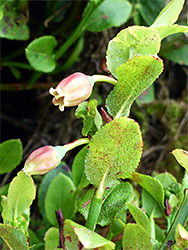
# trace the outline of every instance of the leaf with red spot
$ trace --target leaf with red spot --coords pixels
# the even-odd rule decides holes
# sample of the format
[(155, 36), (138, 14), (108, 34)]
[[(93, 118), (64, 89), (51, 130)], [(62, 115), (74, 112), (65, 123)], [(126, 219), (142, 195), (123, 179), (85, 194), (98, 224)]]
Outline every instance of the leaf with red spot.
[(48, 35), (37, 38), (37, 39), (34, 40), (29, 44), (25, 50), (26, 54), (26, 56), (31, 66), (36, 70), (42, 72), (50, 72), (54, 70), (56, 65), (55, 62), (55, 57), (53, 53), (54, 48), (57, 46), (57, 42), (54, 36)]
[(95, 186), (97, 187), (102, 184), (106, 187), (109, 187), (114, 185), (118, 178), (126, 178), (130, 177), (135, 170), (139, 163), (142, 151), (142, 139), (140, 129), (138, 123), (131, 119), (125, 117), (121, 117), (104, 125), (92, 138), (89, 144), (89, 148), (88, 152), (86, 156), (85, 165), (85, 171), (87, 179)]
[(16, 249), (29, 250), (29, 248), (28, 244), (26, 240), (26, 238), (22, 231), (18, 228), (13, 227), (9, 225), (4, 224), (0, 224), (0, 236), (3, 240), (6, 245), (6, 248), (4, 245), (3, 249)]
[(80, 250), (82, 246), (86, 249), (97, 250), (95, 249), (102, 250), (111, 250), (115, 248), (115, 244), (112, 242), (104, 238), (98, 234), (93, 231), (90, 230), (85, 227), (74, 222), (68, 219), (66, 219), (64, 225), (65, 249), (68, 250)]
[(122, 116), (129, 116), (131, 106), (134, 100), (142, 93), (158, 78), (161, 73), (163, 69), (163, 63), (161, 59), (157, 57), (153, 56), (145, 55), (147, 56), (137, 56), (120, 65), (116, 70), (117, 75), (118, 77), (118, 81), (114, 88), (110, 93), (107, 98), (106, 102), (106, 106), (109, 114), (116, 118)]
[(120, 26), (127, 21), (131, 13), (132, 5), (126, 0), (116, 0), (115, 4), (114, 5), (114, 0), (104, 0), (96, 9), (90, 17), (87, 22), (87, 26), (86, 29), (93, 32), (99, 32), (112, 27), (118, 27)]
[(17, 1), (1, 1), (0, 8), (0, 37), (12, 40), (28, 40), (29, 38), (29, 28), (27, 25), (28, 18), (27, 16), (28, 8), (27, 1), (20, 1), (23, 2)]

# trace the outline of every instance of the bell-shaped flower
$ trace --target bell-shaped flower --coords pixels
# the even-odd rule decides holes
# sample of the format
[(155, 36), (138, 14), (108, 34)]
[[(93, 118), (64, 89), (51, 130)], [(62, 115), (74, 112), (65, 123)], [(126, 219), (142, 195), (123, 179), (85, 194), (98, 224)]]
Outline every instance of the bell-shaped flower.
[(59, 109), (64, 112), (64, 107), (67, 107), (76, 106), (87, 99), (88, 99), (92, 92), (92, 84), (91, 77), (86, 75), (78, 72), (71, 75), (64, 79), (59, 83), (55, 89), (51, 87), (49, 91), (50, 94), (54, 96), (52, 103), (57, 106), (59, 105)]
[(32, 152), (28, 158), (27, 159), (24, 166), (23, 171), (24, 172), (28, 175), (34, 175), (38, 174), (42, 175), (50, 171), (59, 165), (61, 161), (62, 157), (57, 147), (49, 146), (46, 146), (39, 148)]
[(89, 142), (89, 138), (83, 138), (76, 140), (73, 142), (66, 144), (63, 146), (55, 146), (55, 147), (47, 145), (37, 149), (32, 152), (27, 159), (24, 166), (23, 170), (22, 170), (25, 174), (30, 175), (42, 175), (49, 172), (58, 166), (65, 155), (69, 150), (71, 150), (76, 147), (81, 145), (86, 144)]

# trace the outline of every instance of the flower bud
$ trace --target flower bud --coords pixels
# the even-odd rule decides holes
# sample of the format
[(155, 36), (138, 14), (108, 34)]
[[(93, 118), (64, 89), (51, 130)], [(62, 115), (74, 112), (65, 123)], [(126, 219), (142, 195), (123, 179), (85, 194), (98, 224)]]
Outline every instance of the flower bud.
[(91, 78), (82, 73), (74, 73), (61, 81), (57, 86), (55, 89), (51, 87), (49, 91), (50, 94), (54, 96), (52, 103), (57, 106), (59, 105), (59, 109), (64, 112), (64, 107), (68, 107), (75, 106), (86, 100), (90, 96), (92, 91), (92, 87)]
[(40, 148), (39, 148), (32, 152), (28, 158), (27, 159), (24, 166), (23, 171), (24, 172), (28, 175), (33, 175), (40, 174), (42, 175), (50, 171), (59, 165), (61, 161), (62, 157), (62, 156), (56, 147), (49, 146), (45, 146)]

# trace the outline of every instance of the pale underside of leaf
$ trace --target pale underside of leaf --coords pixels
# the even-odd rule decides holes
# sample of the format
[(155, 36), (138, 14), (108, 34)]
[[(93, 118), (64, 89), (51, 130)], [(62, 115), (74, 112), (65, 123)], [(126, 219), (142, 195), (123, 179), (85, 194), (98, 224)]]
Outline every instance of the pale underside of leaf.
[(139, 26), (131, 26), (119, 32), (116, 37), (115, 37), (110, 41), (108, 46), (106, 60), (107, 58), (107, 64), (108, 68), (112, 74), (117, 78), (117, 74), (116, 70), (119, 66), (137, 55), (155, 55), (159, 52), (161, 43), (159, 33), (154, 28)]
[(161, 38), (161, 40), (170, 35), (180, 33), (188, 33), (188, 26), (180, 26), (176, 24), (175, 25), (167, 26), (159, 26), (154, 28), (158, 31)]
[(174, 24), (177, 20), (182, 9), (183, 8), (184, 0), (171, 0), (168, 5), (161, 11), (155, 21), (151, 26), (152, 27), (163, 26), (163, 25), (165, 26)]

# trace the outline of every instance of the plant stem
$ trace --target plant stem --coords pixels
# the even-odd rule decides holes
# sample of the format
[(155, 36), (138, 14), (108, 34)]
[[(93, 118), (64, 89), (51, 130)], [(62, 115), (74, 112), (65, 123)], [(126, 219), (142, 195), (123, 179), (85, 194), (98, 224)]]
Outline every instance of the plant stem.
[(98, 1), (96, 4), (95, 1), (90, 1), (86, 7), (86, 10), (84, 14), (83, 18), (79, 24), (76, 28), (71, 34), (68, 40), (66, 40), (64, 44), (58, 49), (55, 56), (56, 60), (60, 58), (69, 48), (82, 34), (84, 32), (87, 25), (87, 22), (89, 18), (94, 11), (98, 6), (99, 5), (104, 1), (102, 0), (103, 1)]
[(95, 229), (97, 222), (98, 218), (102, 205), (102, 197), (97, 197), (97, 191), (93, 198), (91, 202), (91, 204), (88, 217), (86, 224), (86, 227), (91, 230), (95, 230)]
[(103, 177), (99, 186), (91, 202), (91, 204), (88, 217), (86, 224), (86, 227), (91, 230), (95, 230), (95, 229), (98, 219), (99, 214), (102, 206), (103, 198), (102, 198), (104, 191), (105, 188), (104, 183), (106, 178), (107, 172), (107, 170)]
[(84, 43), (84, 38), (85, 37), (81, 36), (76, 45), (71, 54), (64, 64), (58, 67), (53, 71), (48, 74), (53, 75), (68, 69), (71, 68), (71, 67), (75, 62), (78, 58), (80, 54), (83, 49)]
[(151, 233), (151, 236), (154, 240), (155, 238), (155, 223), (153, 217), (150, 217)]
[(75, 148), (76, 147), (81, 145), (86, 144), (90, 141), (88, 138), (83, 138), (76, 140), (73, 142), (67, 144), (63, 147), (66, 147), (67, 151), (68, 151)]
[(90, 76), (91, 80), (91, 81), (93, 84), (94, 86), (94, 83), (99, 82), (106, 82), (111, 84), (116, 85), (117, 82), (118, 81), (113, 78), (108, 76), (102, 75), (92, 75), (94, 76)]
[(13, 61), (7, 61), (3, 63), (2, 62), (2, 66), (4, 66), (11, 67), (11, 66), (25, 69), (29, 70), (33, 70), (33, 69), (29, 64), (21, 62)]
[(186, 223), (188, 216), (188, 212), (187, 214), (188, 208), (188, 189), (185, 189), (184, 198), (179, 209), (178, 209), (172, 224), (170, 228), (167, 233), (166, 237), (163, 242), (159, 249), (159, 250), (163, 250), (167, 248), (167, 242), (170, 240), (174, 240), (175, 234), (175, 230), (178, 223), (179, 223), (184, 226), (185, 222)]
[(65, 245), (64, 247), (64, 237), (63, 233), (64, 221), (64, 217), (60, 208), (58, 211), (55, 211), (57, 220), (58, 222), (59, 228), (60, 244), (60, 248), (63, 249), (64, 249)]

